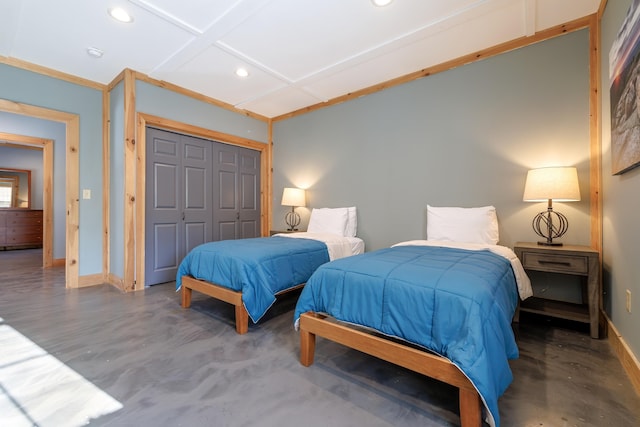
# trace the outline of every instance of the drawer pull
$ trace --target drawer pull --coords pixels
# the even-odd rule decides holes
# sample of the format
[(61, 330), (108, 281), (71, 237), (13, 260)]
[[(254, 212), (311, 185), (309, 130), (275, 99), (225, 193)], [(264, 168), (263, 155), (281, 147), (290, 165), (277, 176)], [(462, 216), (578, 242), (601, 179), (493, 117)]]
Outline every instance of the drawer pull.
[(567, 266), (571, 266), (571, 263), (569, 262), (556, 261), (538, 260), (539, 265), (540, 264), (547, 265), (556, 265)]

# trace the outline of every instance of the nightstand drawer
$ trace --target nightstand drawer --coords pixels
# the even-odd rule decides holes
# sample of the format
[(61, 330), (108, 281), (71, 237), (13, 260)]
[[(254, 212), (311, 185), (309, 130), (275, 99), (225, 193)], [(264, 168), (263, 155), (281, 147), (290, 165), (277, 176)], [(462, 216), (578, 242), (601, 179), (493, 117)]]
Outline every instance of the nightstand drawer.
[(554, 255), (544, 254), (532, 252), (524, 252), (522, 262), (525, 269), (539, 270), (564, 273), (588, 275), (588, 257), (576, 256)]

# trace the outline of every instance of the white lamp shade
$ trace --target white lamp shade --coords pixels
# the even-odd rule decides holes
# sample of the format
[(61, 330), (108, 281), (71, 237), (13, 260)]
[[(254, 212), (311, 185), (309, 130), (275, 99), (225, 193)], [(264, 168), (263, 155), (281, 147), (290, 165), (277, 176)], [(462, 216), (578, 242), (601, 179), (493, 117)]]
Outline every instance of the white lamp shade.
[(558, 201), (580, 201), (580, 193), (577, 174), (577, 169), (574, 167), (548, 167), (528, 171), (523, 198), (523, 201), (538, 202), (551, 200)]
[(305, 194), (305, 190), (297, 188), (284, 188), (281, 205), (286, 206), (292, 206), (296, 207), (301, 206), (306, 206)]

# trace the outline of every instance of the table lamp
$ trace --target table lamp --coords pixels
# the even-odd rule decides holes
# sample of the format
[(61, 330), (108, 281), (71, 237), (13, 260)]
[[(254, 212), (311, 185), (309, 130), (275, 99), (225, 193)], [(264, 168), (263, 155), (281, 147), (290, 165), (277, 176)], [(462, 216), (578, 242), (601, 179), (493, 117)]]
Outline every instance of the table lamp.
[(297, 227), (300, 223), (301, 220), (299, 214), (295, 212), (295, 207), (305, 206), (305, 190), (297, 188), (284, 188), (281, 205), (286, 206), (291, 206), (291, 211), (286, 214), (285, 221), (288, 227), (287, 231), (297, 231)]
[(523, 201), (533, 202), (548, 201), (547, 210), (537, 214), (532, 221), (533, 228), (537, 235), (546, 239), (537, 244), (549, 246), (562, 246), (562, 243), (553, 241), (554, 238), (559, 238), (566, 233), (568, 226), (568, 220), (562, 213), (553, 210), (552, 201), (580, 201), (580, 194), (576, 167), (548, 167), (528, 171), (523, 198)]

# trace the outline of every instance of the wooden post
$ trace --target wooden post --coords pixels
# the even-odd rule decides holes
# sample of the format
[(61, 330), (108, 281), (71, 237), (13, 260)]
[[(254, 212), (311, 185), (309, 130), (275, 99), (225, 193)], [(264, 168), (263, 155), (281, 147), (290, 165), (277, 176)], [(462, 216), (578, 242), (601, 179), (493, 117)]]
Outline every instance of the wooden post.
[(300, 361), (303, 366), (310, 366), (314, 362), (315, 344), (316, 338), (315, 334), (313, 334), (302, 329), (300, 329)]
[(185, 308), (189, 308), (191, 303), (192, 290), (184, 285), (182, 287), (182, 307)]
[(480, 399), (478, 394), (475, 390), (471, 390), (464, 388), (459, 388), (459, 397), (460, 419), (462, 427), (480, 427), (482, 424)]
[(238, 334), (246, 334), (248, 331), (248, 320), (249, 318), (248, 313), (242, 303), (238, 304), (240, 305), (235, 305), (235, 314), (236, 330)]

